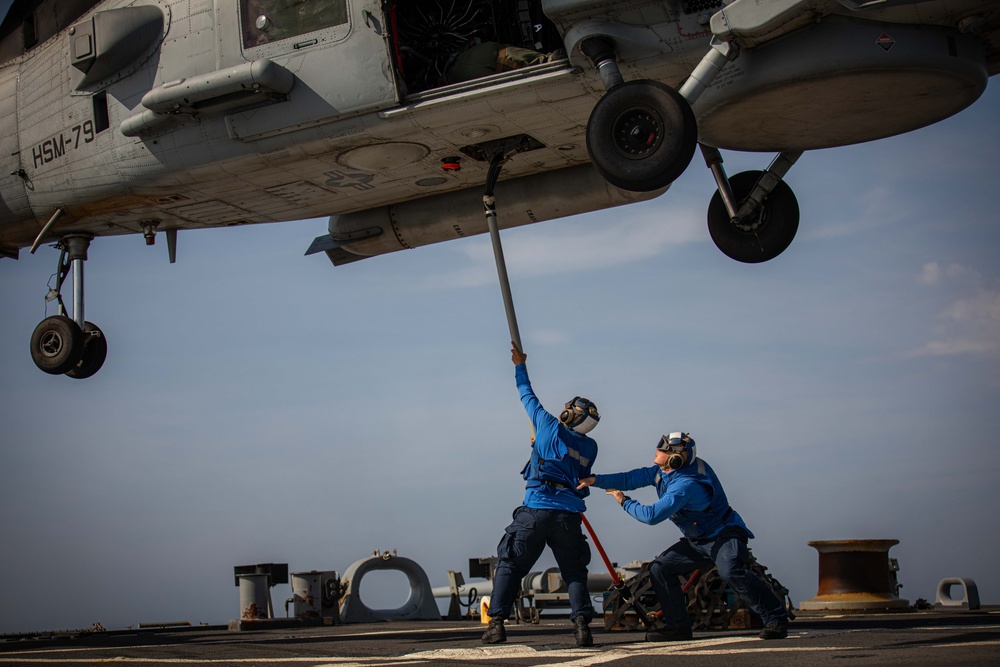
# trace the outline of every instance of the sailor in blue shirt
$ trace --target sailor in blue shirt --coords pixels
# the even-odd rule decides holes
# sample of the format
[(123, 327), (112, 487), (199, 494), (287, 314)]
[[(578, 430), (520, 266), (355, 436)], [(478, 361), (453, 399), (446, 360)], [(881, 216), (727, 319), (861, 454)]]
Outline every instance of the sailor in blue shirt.
[(483, 636), (483, 643), (492, 644), (506, 641), (504, 619), (508, 618), (520, 585), (547, 545), (551, 548), (568, 589), (577, 646), (593, 646), (593, 639), (588, 625), (594, 614), (587, 585), (590, 550), (582, 531), (582, 513), (586, 508), (584, 500), (590, 490), (577, 488), (581, 479), (589, 476), (597, 453), (597, 443), (586, 435), (600, 420), (596, 406), (586, 398), (574, 397), (557, 418), (544, 409), (532, 390), (525, 364), (526, 356), (514, 346), (511, 351), (520, 398), (535, 429), (530, 458), (522, 471), (526, 486), (523, 504), (514, 511), (513, 518), (497, 548), (498, 563), (495, 570), (493, 591), (489, 610), (490, 624)]
[[(647, 641), (678, 641), (692, 638), (692, 622), (686, 611), (687, 601), (678, 577), (699, 568), (709, 568), (715, 564), (721, 577), (766, 624), (759, 634), (762, 639), (779, 639), (787, 636), (788, 616), (782, 600), (748, 566), (749, 553), (747, 543), (753, 536), (738, 513), (731, 508), (722, 485), (712, 468), (696, 455), (695, 442), (687, 433), (675, 432), (662, 437), (656, 448), (653, 466), (621, 473), (591, 476), (581, 480), (578, 489), (584, 489), (590, 485), (606, 489), (633, 518), (653, 526), (669, 518), (679, 527), (685, 537), (657, 557), (650, 565), (650, 581), (659, 601), (666, 628), (647, 631)], [(621, 492), (653, 485), (659, 496), (653, 505), (644, 505)]]

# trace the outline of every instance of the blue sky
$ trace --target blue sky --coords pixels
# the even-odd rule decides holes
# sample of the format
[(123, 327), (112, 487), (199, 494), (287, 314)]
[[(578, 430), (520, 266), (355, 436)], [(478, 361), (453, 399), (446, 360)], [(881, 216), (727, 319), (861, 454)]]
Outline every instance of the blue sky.
[[(514, 387), (507, 328), (488, 237), (479, 236), (333, 268), (323, 256), (302, 257), (312, 238), (325, 232), (325, 219), (236, 229), (180, 232), (178, 264), (168, 265), (164, 240), (148, 249), (138, 235), (96, 240), (86, 266), (87, 314), (109, 337), (110, 357), (101, 373), (85, 382), (44, 375), (28, 358), (28, 337), (47, 311), (43, 298), (58, 255), (49, 247), (0, 264), (0, 600), (0, 633), (172, 620), (221, 623), (239, 615), (233, 565), (287, 561), (291, 571), (345, 569), (378, 547), (415, 559), (440, 586), (448, 569), (466, 569), (468, 557), (490, 556), (522, 494), (529, 428)], [(554, 411), (576, 393), (592, 397), (602, 410), (596, 470), (610, 473), (648, 464), (661, 433), (689, 430), (725, 484), (730, 500), (755, 532), (754, 553), (800, 602), (817, 594), (817, 556), (809, 540), (894, 538), (905, 599), (932, 598), (940, 578), (975, 578), (984, 602), (1000, 602), (995, 556), (1000, 546), (1000, 448), (1000, 237), (996, 201), (1000, 170), (1000, 92), (995, 83), (974, 106), (949, 120), (902, 137), (806, 154), (787, 176), (803, 211), (798, 237), (787, 252), (767, 265), (741, 265), (715, 250), (704, 223), (713, 184), (699, 157), (666, 195), (647, 203), (510, 230), (502, 237), (531, 378), (542, 403)], [(594, 494), (587, 513), (613, 561), (648, 560), (679, 537), (673, 525), (645, 526), (627, 517), (610, 498)], [(373, 606), (397, 606), (407, 597), (401, 574), (371, 585)], [(729, 173), (766, 166), (771, 156), (725, 153)], [(279, 612), (289, 590), (278, 586), (272, 595)], [(631, 494), (650, 502), (652, 490)]]

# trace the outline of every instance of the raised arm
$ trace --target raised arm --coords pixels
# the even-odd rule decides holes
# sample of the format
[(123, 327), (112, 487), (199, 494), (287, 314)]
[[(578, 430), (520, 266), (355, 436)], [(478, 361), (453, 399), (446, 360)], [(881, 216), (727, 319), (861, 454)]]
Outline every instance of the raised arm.
[(517, 346), (512, 343), (511, 356), (512, 361), (515, 365), (515, 379), (522, 403), (532, 423), (535, 433), (535, 445), (541, 457), (549, 459), (562, 458), (566, 453), (566, 449), (557, 436), (559, 425), (558, 420), (545, 410), (533, 392), (526, 368), (526, 355), (518, 350)]

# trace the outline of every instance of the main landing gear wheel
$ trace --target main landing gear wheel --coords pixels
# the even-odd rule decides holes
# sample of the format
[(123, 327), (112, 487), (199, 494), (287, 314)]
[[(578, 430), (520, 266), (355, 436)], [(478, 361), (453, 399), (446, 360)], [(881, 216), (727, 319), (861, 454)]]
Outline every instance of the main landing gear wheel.
[[(797, 201), (791, 189), (784, 181), (780, 181), (771, 193), (766, 197), (758, 210), (745, 220), (732, 221), (721, 196), (717, 190), (711, 200), (708, 210), (708, 225), (711, 237), (719, 249), (732, 259), (746, 263), (759, 263), (773, 259), (785, 250), (794, 238), (799, 223), (799, 210)], [(763, 171), (748, 171), (739, 173), (729, 179), (737, 207), (750, 195)]]
[(598, 101), (589, 118), (586, 135), (588, 153), (597, 171), (611, 184), (629, 191), (646, 192), (666, 187), (684, 172), (691, 160), (697, 143), (697, 123), (689, 104), (682, 96), (670, 87), (656, 81), (640, 80), (625, 83), (612, 88)]
[[(100, 328), (88, 321), (84, 321), (84, 308), (83, 271), (92, 234), (76, 232), (66, 235), (54, 246), (61, 251), (57, 267), (57, 282), (54, 289), (51, 285), (45, 301), (57, 300), (59, 308), (58, 315), (47, 317), (37, 326), (32, 334), (30, 346), (32, 359), (41, 371), (54, 375), (63, 374), (76, 379), (84, 379), (92, 376), (100, 370), (106, 360), (108, 349), (106, 338)], [(75, 318), (68, 317), (66, 307), (61, 293), (66, 280), (72, 272), (73, 278), (73, 311)], [(48, 224), (50, 225), (61, 215), (61, 208)], [(79, 324), (83, 320), (83, 329)]]
[(56, 315), (45, 318), (35, 329), (31, 338), (31, 356), (37, 367), (44, 372), (55, 375), (64, 374), (75, 366), (83, 358), (85, 343), (83, 333), (74, 321), (64, 315)]
[(106, 359), (108, 350), (107, 340), (100, 328), (90, 322), (86, 322), (83, 333), (84, 345), (82, 356), (79, 361), (69, 370), (65, 374), (69, 377), (77, 379), (83, 379), (91, 377), (99, 371)]

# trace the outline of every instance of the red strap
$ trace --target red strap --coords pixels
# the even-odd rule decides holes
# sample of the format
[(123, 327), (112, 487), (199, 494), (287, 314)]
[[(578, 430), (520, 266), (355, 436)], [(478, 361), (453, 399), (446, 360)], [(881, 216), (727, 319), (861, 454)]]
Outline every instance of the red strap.
[(580, 514), (582, 520), (606, 566), (610, 574), (615, 585), (619, 585), (621, 581), (617, 573), (614, 569), (593, 529), (591, 525), (582, 511)]

